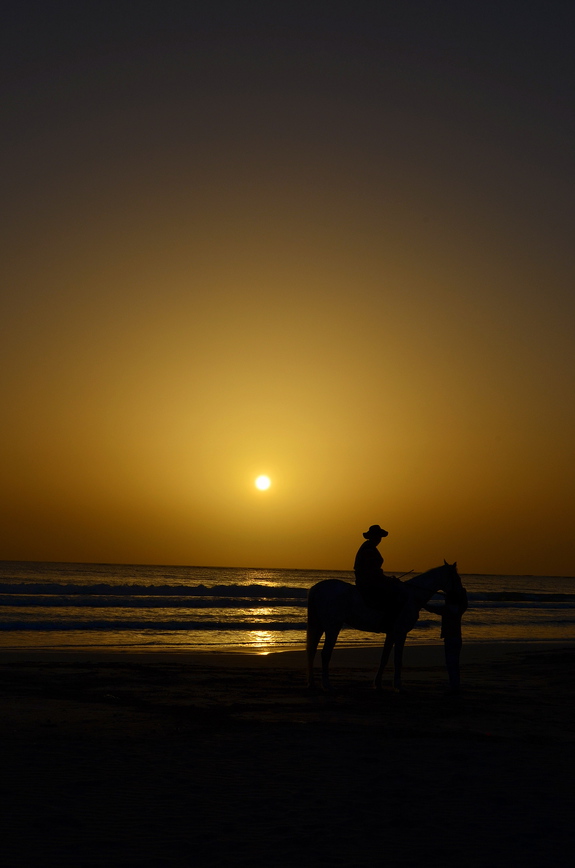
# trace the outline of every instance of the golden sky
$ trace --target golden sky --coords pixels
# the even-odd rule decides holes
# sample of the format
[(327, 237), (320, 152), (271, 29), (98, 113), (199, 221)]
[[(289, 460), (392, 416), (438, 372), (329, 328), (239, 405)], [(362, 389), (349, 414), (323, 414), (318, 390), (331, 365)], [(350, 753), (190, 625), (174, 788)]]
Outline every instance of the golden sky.
[[(101, 4), (59, 2), (28, 17), (14, 14), (4, 38), (6, 136), (3, 145), (0, 485), (0, 559), (14, 559), (350, 569), (364, 529), (377, 522), (390, 531), (382, 546), (388, 570), (422, 569), (457, 559), (461, 571), (574, 575), (575, 317), (573, 115), (567, 109), (575, 78), (569, 23), (555, 9), (514, 16), (515, 3), (456, 4), (460, 12), (416, 1), (391, 11), (313, 13), (314, 3), (271, 12), (268, 5), (151, 3), (136, 17), (122, 1), (103, 14)], [(253, 486), (259, 473), (273, 480), (267, 492)]]

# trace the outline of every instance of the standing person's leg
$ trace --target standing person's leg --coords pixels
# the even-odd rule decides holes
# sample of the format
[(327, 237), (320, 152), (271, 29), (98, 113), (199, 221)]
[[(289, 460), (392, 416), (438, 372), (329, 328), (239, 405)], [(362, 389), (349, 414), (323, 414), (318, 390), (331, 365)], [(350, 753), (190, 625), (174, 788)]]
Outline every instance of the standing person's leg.
[(451, 691), (455, 693), (459, 692), (460, 686), (460, 671), (459, 666), (460, 654), (462, 646), (462, 642), (461, 638), (444, 638), (444, 644), (445, 658)]

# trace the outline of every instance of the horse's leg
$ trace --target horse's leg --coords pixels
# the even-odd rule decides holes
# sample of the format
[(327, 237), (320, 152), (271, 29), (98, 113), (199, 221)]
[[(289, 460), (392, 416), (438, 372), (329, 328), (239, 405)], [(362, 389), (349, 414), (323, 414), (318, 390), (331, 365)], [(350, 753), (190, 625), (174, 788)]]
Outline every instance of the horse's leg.
[(406, 639), (406, 634), (403, 633), (397, 637), (395, 642), (394, 659), (394, 675), (393, 686), (395, 692), (402, 692), (402, 684), (401, 679), (402, 667), (403, 651)]
[(382, 679), (383, 673), (389, 659), (391, 651), (394, 646), (394, 637), (392, 633), (387, 633), (382, 651), (382, 654), (379, 667), (375, 678), (374, 685), (376, 690), (382, 690)]
[(317, 649), (319, 642), (324, 631), (323, 620), (318, 611), (318, 604), (316, 599), (318, 588), (311, 589), (308, 599), (306, 644), (308, 671), (308, 688), (314, 687), (314, 662)]
[(394, 627), (393, 631), (395, 640), (394, 651), (394, 672), (393, 687), (396, 692), (402, 692), (402, 664), (404, 647), (408, 633), (411, 631), (417, 622), (419, 615), (419, 607), (411, 596), (404, 603)]
[(321, 653), (322, 665), (322, 686), (325, 691), (331, 692), (331, 686), (329, 682), (329, 665), (332, 653), (338, 637), (340, 629), (340, 627), (336, 628), (333, 627), (326, 629), (325, 638)]
[(322, 628), (308, 623), (306, 644), (308, 673), (308, 687), (311, 688), (314, 686), (314, 662), (318, 644), (323, 632)]

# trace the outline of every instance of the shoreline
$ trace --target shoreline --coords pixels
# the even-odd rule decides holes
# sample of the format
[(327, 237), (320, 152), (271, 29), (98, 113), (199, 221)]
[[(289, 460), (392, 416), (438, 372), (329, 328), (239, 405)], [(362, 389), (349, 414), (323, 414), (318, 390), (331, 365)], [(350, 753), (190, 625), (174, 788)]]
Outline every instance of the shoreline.
[[(63, 647), (59, 648), (0, 648), (0, 665), (21, 661), (52, 661), (81, 662), (86, 660), (113, 662), (129, 661), (153, 664), (174, 662), (213, 667), (270, 668), (303, 668), (307, 666), (305, 649), (265, 652), (225, 649), (194, 650), (189, 651), (182, 648), (172, 649), (167, 647), (147, 649), (119, 647), (111, 649), (98, 647), (84, 648)], [(523, 655), (533, 652), (547, 652), (575, 649), (575, 641), (489, 641), (463, 643), (460, 666), (497, 660), (502, 661), (512, 655)], [(358, 647), (335, 646), (331, 660), (331, 667), (367, 668), (379, 665), (382, 646)], [(431, 644), (407, 644), (404, 649), (403, 665), (408, 668), (412, 666), (444, 666), (444, 651), (442, 641)], [(315, 667), (320, 668), (321, 642), (315, 656)]]

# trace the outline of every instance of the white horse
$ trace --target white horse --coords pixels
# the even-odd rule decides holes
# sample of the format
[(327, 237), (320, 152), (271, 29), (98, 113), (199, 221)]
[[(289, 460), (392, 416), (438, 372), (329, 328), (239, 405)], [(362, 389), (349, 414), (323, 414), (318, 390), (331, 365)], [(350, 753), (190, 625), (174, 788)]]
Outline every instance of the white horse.
[(408, 592), (399, 612), (393, 615), (390, 623), (385, 613), (367, 607), (354, 584), (337, 579), (328, 579), (315, 584), (308, 592), (307, 644), (308, 680), (309, 687), (314, 687), (314, 659), (321, 636), (326, 633), (321, 653), (323, 690), (330, 691), (329, 662), (340, 631), (344, 626), (363, 631), (386, 634), (380, 664), (375, 679), (375, 688), (381, 690), (383, 672), (394, 647), (394, 673), (393, 686), (396, 691), (401, 691), (401, 674), (403, 650), (407, 635), (417, 622), (420, 610), (438, 590), (451, 591), (462, 587), (456, 563), (449, 564), (444, 560), (444, 565), (432, 569), (402, 583)]

